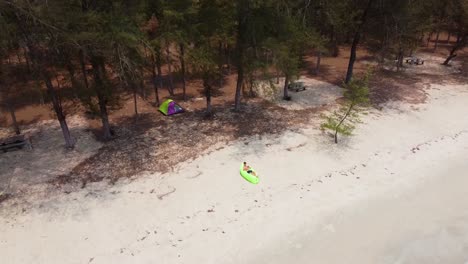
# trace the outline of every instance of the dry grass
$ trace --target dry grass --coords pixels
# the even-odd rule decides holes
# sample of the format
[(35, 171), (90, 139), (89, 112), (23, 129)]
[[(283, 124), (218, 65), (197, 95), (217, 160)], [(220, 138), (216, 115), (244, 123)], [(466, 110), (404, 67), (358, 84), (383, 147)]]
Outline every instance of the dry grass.
[[(100, 135), (100, 120), (85, 119), (83, 128), (71, 133), (80, 136), (79, 142), (85, 142), (82, 152), (63, 153), (61, 136), (57, 125), (52, 129), (39, 129), (40, 133), (32, 133), (38, 145), (32, 153), (18, 154), (10, 154), (0, 163), (8, 164), (8, 168), (4, 170), (3, 175), (15, 175), (17, 187), (24, 190), (35, 184), (44, 183), (32, 179), (39, 179), (34, 174), (57, 186), (65, 184), (84, 187), (87, 183), (105, 180), (113, 183), (122, 178), (133, 178), (144, 172), (168, 172), (176, 168), (177, 164), (221, 148), (233, 140), (254, 135), (273, 135), (308, 124), (312, 118), (317, 117), (316, 113), (328, 107), (318, 104), (313, 107), (300, 110), (287, 110), (277, 105), (258, 99), (249, 99), (241, 112), (232, 112), (232, 100), (235, 89), (235, 74), (226, 79), (226, 84), (220, 91), (220, 95), (214, 98), (214, 116), (207, 118), (204, 113), (205, 101), (198, 92), (199, 85), (194, 79), (188, 96), (195, 99), (188, 102), (179, 102), (188, 112), (176, 116), (166, 117), (160, 114), (148, 100), (138, 99), (140, 115), (136, 121), (133, 116), (132, 98), (125, 99), (121, 109), (114, 110), (110, 118), (117, 135), (115, 139), (99, 147), (89, 132)], [(424, 90), (429, 83), (440, 83), (467, 82), (468, 64), (466, 52), (457, 57), (461, 71), (457, 73), (449, 71), (441, 75), (415, 71), (396, 72), (388, 70), (376, 71), (370, 85), (372, 104), (378, 108), (389, 101), (402, 101), (414, 104), (425, 103), (426, 95)], [(345, 73), (347, 57), (341, 56), (337, 58), (323, 58), (322, 63), (324, 69), (318, 78), (337, 83)], [(357, 74), (366, 70), (366, 63), (361, 59), (357, 64)], [(33, 117), (33, 106), (26, 106), (23, 110), (31, 109), (27, 111), (28, 117)], [(24, 164), (24, 159), (35, 161)], [(48, 170), (38, 170), (45, 166)], [(341, 54), (347, 54), (345, 49)], [(164, 92), (162, 98), (167, 96)]]
[(308, 122), (310, 118), (317, 110), (286, 111), (281, 108), (268, 103), (253, 100), (244, 106), (242, 112), (233, 112), (229, 106), (215, 108), (215, 115), (207, 118), (203, 111), (195, 111), (169, 117), (165, 117), (158, 113), (141, 115), (135, 124), (134, 118), (121, 120), (117, 130), (118, 137), (108, 143), (95, 154), (82, 162), (69, 173), (60, 176), (53, 180), (54, 184), (73, 183), (80, 183), (83, 188), (88, 182), (107, 180), (113, 183), (122, 178), (130, 178), (147, 171), (164, 173), (173, 170), (174, 166), (181, 162), (195, 158), (201, 154), (214, 150), (235, 139), (254, 135), (277, 134), (293, 127), (298, 127)]
[(424, 86), (421, 82), (420, 78), (402, 73), (398, 73), (391, 71), (381, 70), (372, 77), (370, 81), (370, 95), (372, 104), (378, 108), (383, 104), (390, 101), (403, 101), (408, 103), (417, 104), (424, 103), (428, 97), (424, 91)]

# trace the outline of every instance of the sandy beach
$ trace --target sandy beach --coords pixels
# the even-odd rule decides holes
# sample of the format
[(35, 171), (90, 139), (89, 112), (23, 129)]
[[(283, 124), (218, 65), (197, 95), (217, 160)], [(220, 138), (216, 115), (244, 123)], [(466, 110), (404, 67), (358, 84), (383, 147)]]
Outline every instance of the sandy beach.
[(43, 1), (0, 1), (0, 264), (468, 264), (468, 0), (417, 1), (229, 1), (225, 0)]
[[(45, 202), (38, 202), (30, 208), (3, 208), (0, 218), (0, 251), (3, 263), (303, 263), (466, 263), (468, 259), (468, 162), (468, 103), (468, 85), (432, 85), (428, 90), (428, 102), (417, 106), (401, 103), (388, 104), (381, 111), (373, 110), (364, 117), (355, 134), (336, 145), (312, 123), (308, 128), (263, 138), (253, 137), (232, 143), (224, 148), (178, 166), (174, 172), (165, 174), (148, 174), (132, 181), (121, 181), (110, 187), (105, 183), (94, 183), (79, 191), (56, 196)], [(260, 185), (251, 185), (239, 176), (238, 167), (245, 159), (260, 173)]]

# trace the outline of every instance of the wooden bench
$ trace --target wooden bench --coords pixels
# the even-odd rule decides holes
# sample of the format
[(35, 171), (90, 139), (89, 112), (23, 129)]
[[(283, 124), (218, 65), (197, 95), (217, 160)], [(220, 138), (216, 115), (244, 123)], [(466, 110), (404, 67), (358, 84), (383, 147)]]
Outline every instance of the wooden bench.
[(8, 138), (2, 139), (0, 139), (0, 151), (6, 152), (11, 149), (21, 149), (26, 146), (28, 150), (32, 149), (31, 145), (30, 140), (23, 135), (17, 135)]

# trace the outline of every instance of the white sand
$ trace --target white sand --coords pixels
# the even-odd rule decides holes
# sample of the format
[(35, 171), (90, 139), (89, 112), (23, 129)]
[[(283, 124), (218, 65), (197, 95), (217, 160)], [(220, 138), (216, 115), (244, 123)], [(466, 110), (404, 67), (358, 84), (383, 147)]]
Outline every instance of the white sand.
[[(60, 175), (67, 173), (82, 161), (91, 156), (102, 146), (87, 129), (87, 122), (83, 117), (75, 116), (69, 116), (67, 121), (71, 134), (77, 141), (73, 151), (65, 151), (63, 135), (59, 123), (55, 120), (45, 120), (28, 126), (22, 127), (22, 133), (26, 135), (32, 142), (33, 149), (28, 151), (12, 151), (5, 153), (1, 153), (0, 160), (0, 193), (15, 193), (27, 189), (30, 194), (36, 192), (45, 191), (39, 185), (48, 181)], [(9, 129), (0, 129), (0, 133), (4, 132)]]
[[(436, 76), (442, 76), (450, 74), (457, 74), (461, 73), (461, 61), (457, 59), (450, 61), (449, 66), (442, 65), (446, 58), (439, 55), (428, 53), (421, 52), (423, 53), (415, 53), (414, 57), (420, 58), (424, 60), (424, 64), (419, 65), (406, 63), (404, 58), (403, 66), (402, 70), (409, 74), (426, 74)], [(388, 60), (384, 69), (396, 71), (396, 62), (392, 60)]]
[[(126, 182), (107, 189), (101, 184), (92, 185), (81, 191), (62, 196), (20, 214), (21, 207), (0, 211), (0, 254), (2, 263), (280, 263), (461, 263), (468, 261), (468, 162), (468, 85), (435, 86), (430, 90), (428, 103), (417, 110), (402, 104), (398, 110), (386, 108), (380, 112), (373, 111), (358, 128), (355, 135), (336, 146), (316, 129), (317, 125), (298, 133), (288, 132), (278, 138), (251, 138), (244, 142), (238, 142), (187, 164), (181, 164), (179, 172), (168, 175), (148, 175), (132, 182)], [(250, 162), (261, 175), (260, 185), (250, 185), (239, 176), (238, 167), (243, 160)]]
[(345, 208), (341, 208), (322, 220), (313, 230), (304, 232), (305, 228), (287, 235), (284, 240), (293, 242), (285, 247), (280, 242), (263, 249), (261, 254), (248, 263), (364, 263), (466, 263), (468, 259), (468, 210), (467, 201), (468, 191), (467, 186), (468, 182), (466, 174), (468, 167), (466, 163), (456, 159), (445, 159), (441, 160), (447, 168), (436, 168), (432, 172), (422, 171), (413, 172), (428, 179), (418, 185), (400, 190), (393, 190), (384, 196), (359, 202), (352, 206)]
[(291, 99), (289, 102), (282, 99), (284, 95), (284, 78), (280, 78), (279, 84), (273, 81), (271, 84), (267, 82), (258, 82), (255, 91), (258, 96), (275, 103), (279, 106), (288, 110), (300, 110), (325, 106), (335, 103), (337, 99), (342, 97), (343, 93), (343, 89), (340, 87), (326, 82), (302, 76), (295, 82), (303, 82), (306, 89), (298, 92), (292, 91), (287, 91)]

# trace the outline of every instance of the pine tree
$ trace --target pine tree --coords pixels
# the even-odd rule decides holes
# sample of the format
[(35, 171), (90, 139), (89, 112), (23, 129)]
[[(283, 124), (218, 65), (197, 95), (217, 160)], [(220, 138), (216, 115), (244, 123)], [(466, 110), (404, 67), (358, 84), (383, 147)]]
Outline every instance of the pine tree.
[(367, 106), (369, 102), (369, 92), (368, 83), (370, 76), (370, 70), (365, 75), (358, 79), (353, 78), (351, 81), (344, 85), (345, 92), (344, 93), (345, 103), (339, 110), (334, 112), (328, 116), (325, 116), (325, 122), (321, 126), (322, 129), (327, 129), (333, 131), (334, 142), (338, 144), (338, 134), (347, 135), (351, 135), (355, 127), (354, 124), (359, 122), (358, 113), (361, 108)]
[(467, 45), (468, 41), (468, 2), (461, 0), (450, 0), (447, 9), (447, 22), (447, 27), (450, 32), (456, 32), (457, 38), (456, 42), (450, 50), (449, 55), (443, 63), (443, 65), (448, 65), (451, 60), (457, 56), (457, 51), (461, 50)]
[(60, 41), (65, 30), (61, 28), (63, 20), (53, 21), (49, 21), (51, 17), (49, 12), (54, 9), (42, 8), (37, 8), (45, 3), (39, 1), (33, 3), (20, 1), (18, 2), (7, 2), (2, 15), (11, 21), (15, 26), (15, 30), (19, 38), (15, 40), (25, 43), (28, 51), (28, 55), (31, 59), (32, 67), (35, 74), (44, 82), (49, 98), (50, 99), (57, 118), (60, 124), (65, 141), (65, 146), (70, 149), (74, 147), (75, 143), (75, 139), (71, 136), (66, 120), (66, 118), (62, 104), (62, 99), (59, 93), (53, 85), (52, 78), (54, 74), (51, 70), (57, 66), (59, 59), (59, 51), (64, 48), (64, 44)]

